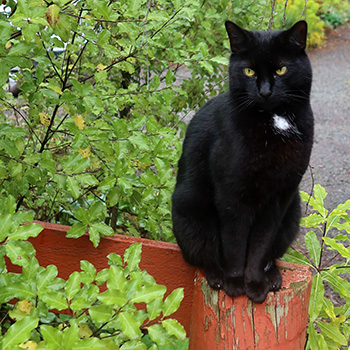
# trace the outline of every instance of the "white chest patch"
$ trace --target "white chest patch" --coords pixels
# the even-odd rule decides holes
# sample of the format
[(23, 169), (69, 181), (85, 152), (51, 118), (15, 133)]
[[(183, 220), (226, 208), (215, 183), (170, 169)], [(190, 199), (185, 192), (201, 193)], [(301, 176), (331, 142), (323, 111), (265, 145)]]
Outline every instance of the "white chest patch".
[(293, 126), (286, 118), (279, 116), (275, 114), (274, 113), (273, 120), (273, 125), (275, 129), (282, 131), (286, 131), (292, 128)]

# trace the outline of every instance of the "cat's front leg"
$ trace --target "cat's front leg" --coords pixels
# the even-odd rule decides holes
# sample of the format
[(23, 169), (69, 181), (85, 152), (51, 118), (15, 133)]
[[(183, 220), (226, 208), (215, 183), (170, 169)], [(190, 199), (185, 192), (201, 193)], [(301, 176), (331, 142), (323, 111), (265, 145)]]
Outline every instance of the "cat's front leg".
[(221, 234), (223, 254), (224, 261), (223, 265), (224, 267), (223, 290), (230, 296), (236, 297), (245, 293), (245, 288), (244, 275), (249, 229), (247, 226), (247, 221), (231, 215), (221, 215)]
[(273, 215), (268, 215), (267, 211), (259, 216), (252, 228), (249, 241), (249, 249), (247, 255), (247, 259), (245, 271), (245, 291), (247, 296), (253, 301), (261, 304), (265, 299), (269, 291), (277, 291), (281, 286), (282, 279), (279, 271), (275, 264), (275, 257), (276, 257), (274, 244), (276, 241), (278, 232), (279, 220)]

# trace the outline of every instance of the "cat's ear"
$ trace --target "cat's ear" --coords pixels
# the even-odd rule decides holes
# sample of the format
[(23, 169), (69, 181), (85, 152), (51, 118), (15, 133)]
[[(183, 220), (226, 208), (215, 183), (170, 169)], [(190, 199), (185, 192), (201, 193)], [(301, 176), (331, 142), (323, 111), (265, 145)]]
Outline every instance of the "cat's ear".
[(286, 33), (288, 37), (289, 43), (301, 50), (305, 50), (307, 43), (307, 31), (308, 27), (307, 26), (307, 22), (302, 20), (293, 25), (293, 27), (286, 31)]
[(243, 44), (247, 42), (247, 31), (241, 28), (237, 25), (234, 23), (230, 21), (226, 21), (225, 23), (226, 31), (227, 31), (230, 43), (231, 51), (234, 53), (238, 51), (242, 48)]

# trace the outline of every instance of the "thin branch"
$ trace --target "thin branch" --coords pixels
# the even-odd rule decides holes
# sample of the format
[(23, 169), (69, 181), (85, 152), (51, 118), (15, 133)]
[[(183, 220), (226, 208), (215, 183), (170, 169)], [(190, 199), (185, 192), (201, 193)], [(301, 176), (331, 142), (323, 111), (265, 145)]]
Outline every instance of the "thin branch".
[[(322, 257), (323, 259), (324, 245), (325, 243), (323, 239), (322, 239), (321, 249), (319, 265), (318, 266), (318, 271), (321, 271)], [(324, 238), (326, 236), (327, 228), (327, 222), (325, 222), (323, 228), (323, 233), (322, 238)]]
[(272, 29), (274, 24), (273, 19), (274, 15), (274, 11), (276, 0), (271, 0), (271, 12), (269, 21), (268, 26), (269, 29)]
[(168, 25), (175, 17), (184, 7), (185, 6), (181, 6), (165, 23), (150, 36), (150, 39), (154, 39), (152, 38), (157, 35), (160, 31)]
[(285, 27), (286, 23), (286, 14), (288, 2), (288, 0), (285, 1), (284, 10), (282, 24), (283, 27)]
[(62, 84), (63, 84), (63, 79), (58, 71), (56, 66), (52, 60), (50, 54), (49, 55), (49, 50), (47, 49), (43, 39), (42, 38), (40, 34), (40, 33), (38, 34), (41, 40), (43, 46), (47, 54), (47, 58), (48, 57), (51, 64), (56, 74), (59, 78)]
[(24, 115), (24, 114), (13, 105), (7, 101), (6, 101), (2, 99), (0, 100), (3, 101), (4, 104), (6, 104), (17, 113), (20, 115), (20, 116), (24, 121), (27, 125), (31, 132), (37, 139), (40, 143), (40, 139), (39, 138), (30, 124), (27, 119)]
[(315, 182), (314, 178), (313, 169), (311, 165), (309, 163), (309, 166), (311, 178), (312, 184), (311, 182), (311, 187), (309, 195), (308, 201), (306, 205), (305, 212), (306, 215), (307, 213), (308, 209), (311, 198), (313, 194), (314, 186)]

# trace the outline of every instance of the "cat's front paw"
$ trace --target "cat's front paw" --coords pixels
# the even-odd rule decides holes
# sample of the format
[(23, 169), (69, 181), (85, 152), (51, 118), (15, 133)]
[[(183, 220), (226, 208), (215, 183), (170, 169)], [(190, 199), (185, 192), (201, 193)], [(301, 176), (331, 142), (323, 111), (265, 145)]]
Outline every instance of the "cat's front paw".
[(269, 290), (272, 291), (277, 291), (281, 288), (282, 284), (282, 278), (281, 274), (279, 270), (275, 264), (273, 264), (270, 269), (266, 272), (266, 276), (269, 282)]
[(245, 292), (249, 299), (257, 303), (262, 303), (265, 301), (266, 297), (270, 290), (269, 285), (267, 278), (265, 278), (261, 281), (246, 281), (245, 284)]
[(245, 293), (245, 289), (244, 276), (240, 276), (230, 277), (226, 276), (224, 280), (223, 290), (230, 296), (232, 297), (236, 297), (241, 295)]
[(277, 291), (281, 288), (282, 284), (282, 278), (280, 273), (278, 269), (274, 263), (264, 274), (260, 280), (257, 280), (246, 278), (245, 285), (246, 295), (253, 301), (257, 303), (261, 303), (265, 301), (267, 294), (271, 291)]
[(209, 285), (212, 289), (219, 290), (223, 288), (223, 281), (222, 274), (220, 271), (214, 270), (206, 270), (206, 278)]

